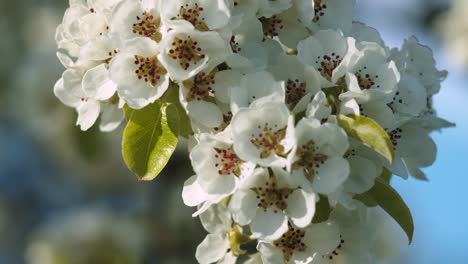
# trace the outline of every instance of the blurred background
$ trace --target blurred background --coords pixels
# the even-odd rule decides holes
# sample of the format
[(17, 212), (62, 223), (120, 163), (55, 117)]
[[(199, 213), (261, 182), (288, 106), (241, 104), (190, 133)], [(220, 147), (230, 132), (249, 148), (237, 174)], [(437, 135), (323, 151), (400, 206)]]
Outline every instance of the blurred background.
[[(94, 130), (83, 133), (74, 125), (76, 116), (74, 110), (61, 105), (52, 92), (53, 86), (63, 70), (55, 56), (54, 32), (68, 4), (67, 0), (0, 0), (0, 264), (87, 264), (194, 263), (195, 246), (204, 238), (204, 231), (198, 220), (191, 218), (192, 209), (185, 207), (180, 196), (183, 182), (192, 175), (183, 145), (163, 173), (155, 182), (141, 183), (125, 168), (120, 155), (120, 140), (122, 128), (110, 135)], [(464, 0), (357, 0), (357, 19), (378, 29), (389, 47), (400, 47), (404, 39), (414, 34), (424, 43), (433, 48), (439, 68), (448, 70), (450, 74), (440, 94), (435, 97), (435, 104), (440, 116), (457, 123), (457, 127), (433, 135), (439, 150), (438, 159), (432, 167), (426, 169), (430, 182), (394, 180), (394, 185), (402, 194), (412, 211), (416, 228), (412, 247), (401, 246), (406, 242), (404, 236), (391, 220), (383, 218), (380, 225), (381, 240), (377, 251), (387, 264), (423, 263), (427, 264), (450, 263), (466, 263), (468, 259), (468, 230), (466, 226), (468, 197), (468, 175), (464, 167), (468, 162), (468, 109), (468, 63), (468, 1)]]

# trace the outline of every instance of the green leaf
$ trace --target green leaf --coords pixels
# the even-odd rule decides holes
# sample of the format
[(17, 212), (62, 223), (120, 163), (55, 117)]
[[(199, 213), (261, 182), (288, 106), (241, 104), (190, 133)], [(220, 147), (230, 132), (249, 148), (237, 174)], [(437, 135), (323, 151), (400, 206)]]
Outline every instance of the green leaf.
[(378, 177), (373, 188), (369, 191), (363, 194), (357, 195), (353, 198), (362, 202), (366, 205), (372, 207), (378, 205), (390, 215), (402, 228), (407, 235), (411, 245), (412, 241), (414, 232), (414, 225), (412, 216), (410, 210), (396, 190), (391, 187), (382, 177)]
[(140, 180), (148, 181), (156, 178), (168, 162), (176, 147), (178, 140), (178, 129), (179, 119), (177, 110), (174, 105), (157, 100), (156, 102), (140, 110), (135, 110), (126, 106), (124, 109), (128, 122), (123, 134), (122, 145), (122, 150), (123, 158), (128, 168), (138, 176)]
[(383, 168), (382, 174), (379, 177), (382, 181), (388, 184), (390, 184), (391, 178), (392, 178), (392, 174), (387, 168)]
[(337, 118), (339, 125), (346, 131), (349, 136), (354, 138), (360, 141), (380, 154), (392, 164), (393, 163), (394, 153), (393, 145), (388, 135), (384, 129), (379, 126), (376, 122), (369, 118), (353, 115), (345, 116), (340, 114)]
[(179, 87), (177, 84), (171, 83), (167, 91), (163, 96), (161, 99), (162, 101), (170, 103), (174, 105), (175, 106), (178, 113), (179, 119), (179, 135), (188, 138), (189, 135), (193, 134), (192, 128), (191, 126), (191, 122), (185, 110), (182, 106), (179, 99)]

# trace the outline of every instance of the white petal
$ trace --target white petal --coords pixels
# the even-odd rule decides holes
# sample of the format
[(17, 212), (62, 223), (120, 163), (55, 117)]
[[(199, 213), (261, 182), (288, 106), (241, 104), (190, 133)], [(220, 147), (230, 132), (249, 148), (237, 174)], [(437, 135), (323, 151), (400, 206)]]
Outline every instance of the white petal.
[(77, 122), (76, 124), (80, 126), (81, 130), (85, 131), (89, 129), (96, 121), (99, 116), (100, 110), (100, 106), (99, 102), (96, 101), (91, 99), (88, 99), (88, 101), (83, 103), (79, 106), (77, 107), (78, 117)]
[(322, 164), (318, 170), (313, 182), (313, 187), (316, 192), (323, 194), (329, 194), (333, 192), (341, 185), (345, 182), (349, 175), (350, 169), (347, 160), (338, 157), (329, 159)]
[(124, 119), (123, 111), (120, 109), (115, 105), (101, 105), (102, 112), (100, 120), (100, 125), (99, 127), (102, 132), (109, 132), (113, 131), (118, 128), (118, 127), (122, 122)]
[(223, 120), (223, 115), (221, 111), (217, 105), (209, 102), (201, 101), (195, 101), (188, 103), (187, 108), (189, 116), (197, 123), (201, 124), (206, 127), (211, 128), (219, 127)]
[(80, 58), (82, 59), (96, 61), (103, 61), (111, 57), (108, 52), (113, 52), (114, 50), (111, 40), (107, 37), (100, 37), (96, 39), (91, 41), (90, 41), (83, 46), (80, 51)]
[(387, 166), (390, 170), (392, 173), (403, 178), (403, 179), (407, 179), (409, 175), (405, 164), (400, 156), (396, 153), (392, 164)]
[(85, 93), (83, 92), (81, 84), (82, 80), (82, 76), (77, 71), (68, 69), (62, 74), (62, 78), (57, 81), (54, 87), (54, 93), (57, 98), (63, 103), (68, 106), (73, 107), (78, 107), (81, 103), (82, 98), (86, 97)]
[(436, 158), (437, 147), (432, 139), (429, 135), (427, 131), (417, 126), (413, 125), (406, 125), (402, 127), (402, 137), (399, 141), (397, 147), (397, 152), (405, 159), (411, 160), (413, 164), (417, 164), (421, 167), (426, 167), (432, 165)]
[(110, 79), (109, 72), (104, 63), (97, 66), (87, 71), (83, 77), (83, 81), (82, 83), (83, 89), (87, 95), (87, 96), (100, 101), (106, 100), (110, 98), (115, 94), (117, 85)]
[(301, 189), (298, 189), (288, 196), (287, 203), (288, 207), (286, 208), (286, 212), (289, 217), (294, 224), (298, 227), (303, 228), (310, 224), (315, 213), (315, 205), (316, 197), (314, 193), (308, 193)]
[(348, 159), (350, 166), (350, 174), (348, 179), (345, 183), (345, 187), (348, 192), (357, 193), (362, 193), (367, 191), (373, 187), (375, 179), (380, 173), (374, 162), (364, 158), (357, 156), (353, 156)]
[(251, 232), (256, 238), (261, 239), (272, 241), (280, 238), (283, 234), (287, 232), (288, 228), (288, 223), (286, 215), (280, 210), (275, 210), (271, 208), (267, 209), (259, 208), (258, 207), (256, 217), (252, 220), (251, 227)]
[(230, 103), (231, 94), (231, 90), (238, 88), (240, 80), (242, 79), (242, 75), (239, 71), (231, 70), (227, 70), (219, 72), (215, 75), (215, 83), (212, 87), (215, 92), (215, 95), (217, 99), (224, 103)]
[(307, 228), (304, 240), (307, 246), (323, 255), (325, 255), (331, 252), (336, 249), (340, 242), (340, 231), (338, 225), (333, 222), (330, 221), (317, 224), (313, 224)]
[(257, 202), (256, 193), (251, 190), (239, 190), (233, 194), (229, 203), (229, 209), (235, 222), (241, 225), (246, 225), (250, 223), (255, 216), (257, 212)]
[(216, 263), (219, 264), (236, 264), (237, 260), (237, 256), (236, 256), (231, 252), (233, 251), (228, 251), (230, 252), (227, 252), (223, 259), (220, 260)]
[(196, 175), (191, 177), (184, 182), (184, 185), (182, 193), (182, 197), (185, 205), (192, 207), (199, 205), (205, 201), (206, 201), (206, 195), (200, 186), (197, 180), (197, 176)]
[(284, 264), (284, 258), (283, 254), (281, 250), (268, 243), (262, 242), (260, 242), (257, 247), (257, 250), (261, 253), (261, 257), (263, 264)]
[(200, 264), (209, 264), (217, 261), (224, 257), (229, 247), (229, 242), (225, 234), (208, 234), (204, 240), (198, 246), (196, 250), (196, 254), (195, 255)]
[(321, 91), (314, 96), (314, 97), (307, 107), (306, 114), (306, 116), (310, 118), (314, 118), (320, 120), (327, 119), (330, 115), (332, 111), (331, 107), (329, 104), (325, 94)]
[(231, 215), (227, 207), (223, 204), (217, 204), (212, 206), (200, 215), (200, 220), (203, 226), (208, 232), (213, 233), (221, 233), (226, 232), (232, 228), (232, 224)]

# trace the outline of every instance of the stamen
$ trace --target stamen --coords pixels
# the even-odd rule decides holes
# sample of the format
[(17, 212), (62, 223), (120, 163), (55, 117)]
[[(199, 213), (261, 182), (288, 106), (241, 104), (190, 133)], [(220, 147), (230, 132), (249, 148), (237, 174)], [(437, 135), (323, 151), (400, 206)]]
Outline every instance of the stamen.
[(324, 78), (330, 81), (331, 81), (332, 76), (333, 72), (338, 66), (342, 61), (342, 60), (341, 56), (335, 53), (330, 53), (332, 54), (327, 54), (322, 56), (318, 56), (316, 61), (315, 61), (319, 68), (318, 70)]
[(228, 175), (241, 176), (241, 165), (245, 162), (240, 159), (234, 151), (232, 146), (229, 147), (224, 149), (222, 148), (214, 148), (215, 153), (214, 157), (218, 162), (214, 165), (217, 167), (219, 175)]
[(314, 0), (314, 10), (315, 12), (314, 17), (312, 21), (315, 23), (319, 22), (322, 16), (323, 17), (325, 14), (325, 12), (327, 8), (327, 6), (326, 4), (322, 4), (322, 0)]
[(259, 19), (262, 25), (264, 36), (264, 41), (266, 37), (272, 38), (278, 36), (280, 31), (284, 28), (283, 21), (282, 19), (275, 15), (269, 18), (262, 17)]
[(294, 108), (298, 103), (306, 94), (306, 83), (299, 80), (298, 79), (294, 80), (288, 79), (286, 86), (286, 102), (288, 105), (290, 109)]
[(233, 113), (230, 111), (224, 114), (223, 115), (223, 121), (219, 127), (215, 127), (214, 129), (216, 132), (220, 132), (225, 130), (230, 124), (233, 117)]
[(291, 259), (295, 252), (302, 252), (306, 249), (306, 245), (301, 241), (305, 236), (305, 231), (300, 230), (295, 228), (290, 225), (288, 231), (279, 239), (272, 243), (283, 252), (283, 257), (286, 264)]
[(187, 98), (188, 102), (196, 100), (200, 101), (203, 100), (205, 101), (214, 96), (215, 93), (211, 86), (215, 84), (215, 79), (216, 70), (208, 74), (202, 72), (198, 74), (191, 80), (187, 80), (183, 82), (185, 87), (189, 90)]
[(336, 249), (327, 255), (322, 256), (323, 259), (328, 259), (332, 262), (335, 257), (339, 256), (342, 249), (345, 245), (345, 241), (340, 234), (340, 242)]
[[(367, 73), (363, 73), (363, 70), (359, 70), (355, 75), (361, 88), (367, 90), (372, 88), (375, 84), (375, 82), (371, 75)], [(377, 78), (380, 76), (376, 75), (374, 77), (375, 79), (379, 79)], [(367, 68), (368, 67), (364, 67), (364, 72)], [(377, 88), (380, 88), (380, 86), (377, 86)]]
[(397, 147), (399, 140), (402, 136), (402, 134), (403, 130), (400, 128), (396, 128), (398, 129), (393, 130), (389, 132), (388, 132), (390, 139), (392, 142), (394, 149)]
[(162, 35), (160, 31), (159, 31), (161, 23), (160, 18), (157, 18), (150, 14), (146, 12), (144, 12), (141, 16), (137, 16), (136, 18), (138, 22), (134, 24), (133, 25), (133, 33), (138, 34), (138, 35), (150, 38), (155, 41), (158, 42), (162, 39)]
[(198, 42), (192, 40), (190, 36), (184, 39), (175, 38), (172, 44), (172, 48), (168, 54), (171, 58), (178, 61), (180, 66), (186, 71), (192, 64), (196, 64), (203, 60), (207, 56), (202, 53), (202, 49), (198, 46)]
[(176, 17), (172, 18), (175, 20), (184, 20), (190, 22), (197, 30), (202, 31), (208, 31), (209, 29), (205, 23), (205, 19), (202, 15), (204, 8), (199, 6), (196, 2), (193, 6), (189, 6), (189, 3), (184, 6), (180, 6), (179, 12)]
[[(277, 181), (275, 177), (270, 177), (266, 183), (261, 187), (256, 188), (257, 198), (257, 206), (262, 208), (267, 209), (274, 206), (279, 209), (283, 210), (287, 209), (287, 205), (286, 200), (289, 196), (292, 191), (291, 189), (283, 188), (282, 189), (278, 188)], [(277, 209), (274, 213), (278, 213)]]
[(270, 127), (267, 122), (262, 129), (260, 125), (259, 128), (261, 131), (257, 135), (253, 134), (252, 135), (251, 143), (255, 145), (261, 151), (260, 158), (268, 158), (270, 155), (275, 154), (282, 157), (286, 156), (284, 148), (280, 143), (285, 138), (286, 134), (286, 128), (274, 130)]
[(135, 63), (138, 67), (135, 73), (138, 79), (149, 83), (154, 87), (157, 83), (167, 72), (164, 67), (160, 63), (156, 55), (152, 57), (148, 58), (136, 55), (134, 64)]
[(298, 160), (292, 165), (293, 170), (303, 169), (305, 175), (310, 179), (311, 179), (318, 174), (317, 168), (318, 169), (323, 165), (328, 158), (327, 156), (320, 153), (318, 148), (313, 140), (308, 142), (308, 143), (298, 147), (296, 154), (298, 156)]

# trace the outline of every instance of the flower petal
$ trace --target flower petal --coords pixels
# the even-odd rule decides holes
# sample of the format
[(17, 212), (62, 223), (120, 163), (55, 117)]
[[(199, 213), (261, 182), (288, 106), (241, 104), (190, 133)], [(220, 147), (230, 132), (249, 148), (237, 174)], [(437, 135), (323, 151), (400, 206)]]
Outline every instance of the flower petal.
[(251, 231), (253, 235), (259, 239), (262, 239), (272, 241), (280, 238), (283, 234), (287, 232), (288, 228), (288, 223), (286, 215), (282, 211), (278, 210), (274, 210), (271, 208), (267, 209), (259, 208), (258, 207), (256, 217), (252, 220), (251, 227)]
[(288, 206), (285, 211), (291, 220), (297, 227), (304, 228), (310, 224), (315, 213), (315, 207), (316, 195), (313, 193), (308, 193), (301, 189), (298, 189), (288, 196), (287, 203)]
[(198, 246), (196, 250), (196, 254), (195, 255), (200, 264), (209, 264), (218, 261), (224, 257), (229, 247), (229, 242), (225, 234), (208, 234), (204, 240)]

